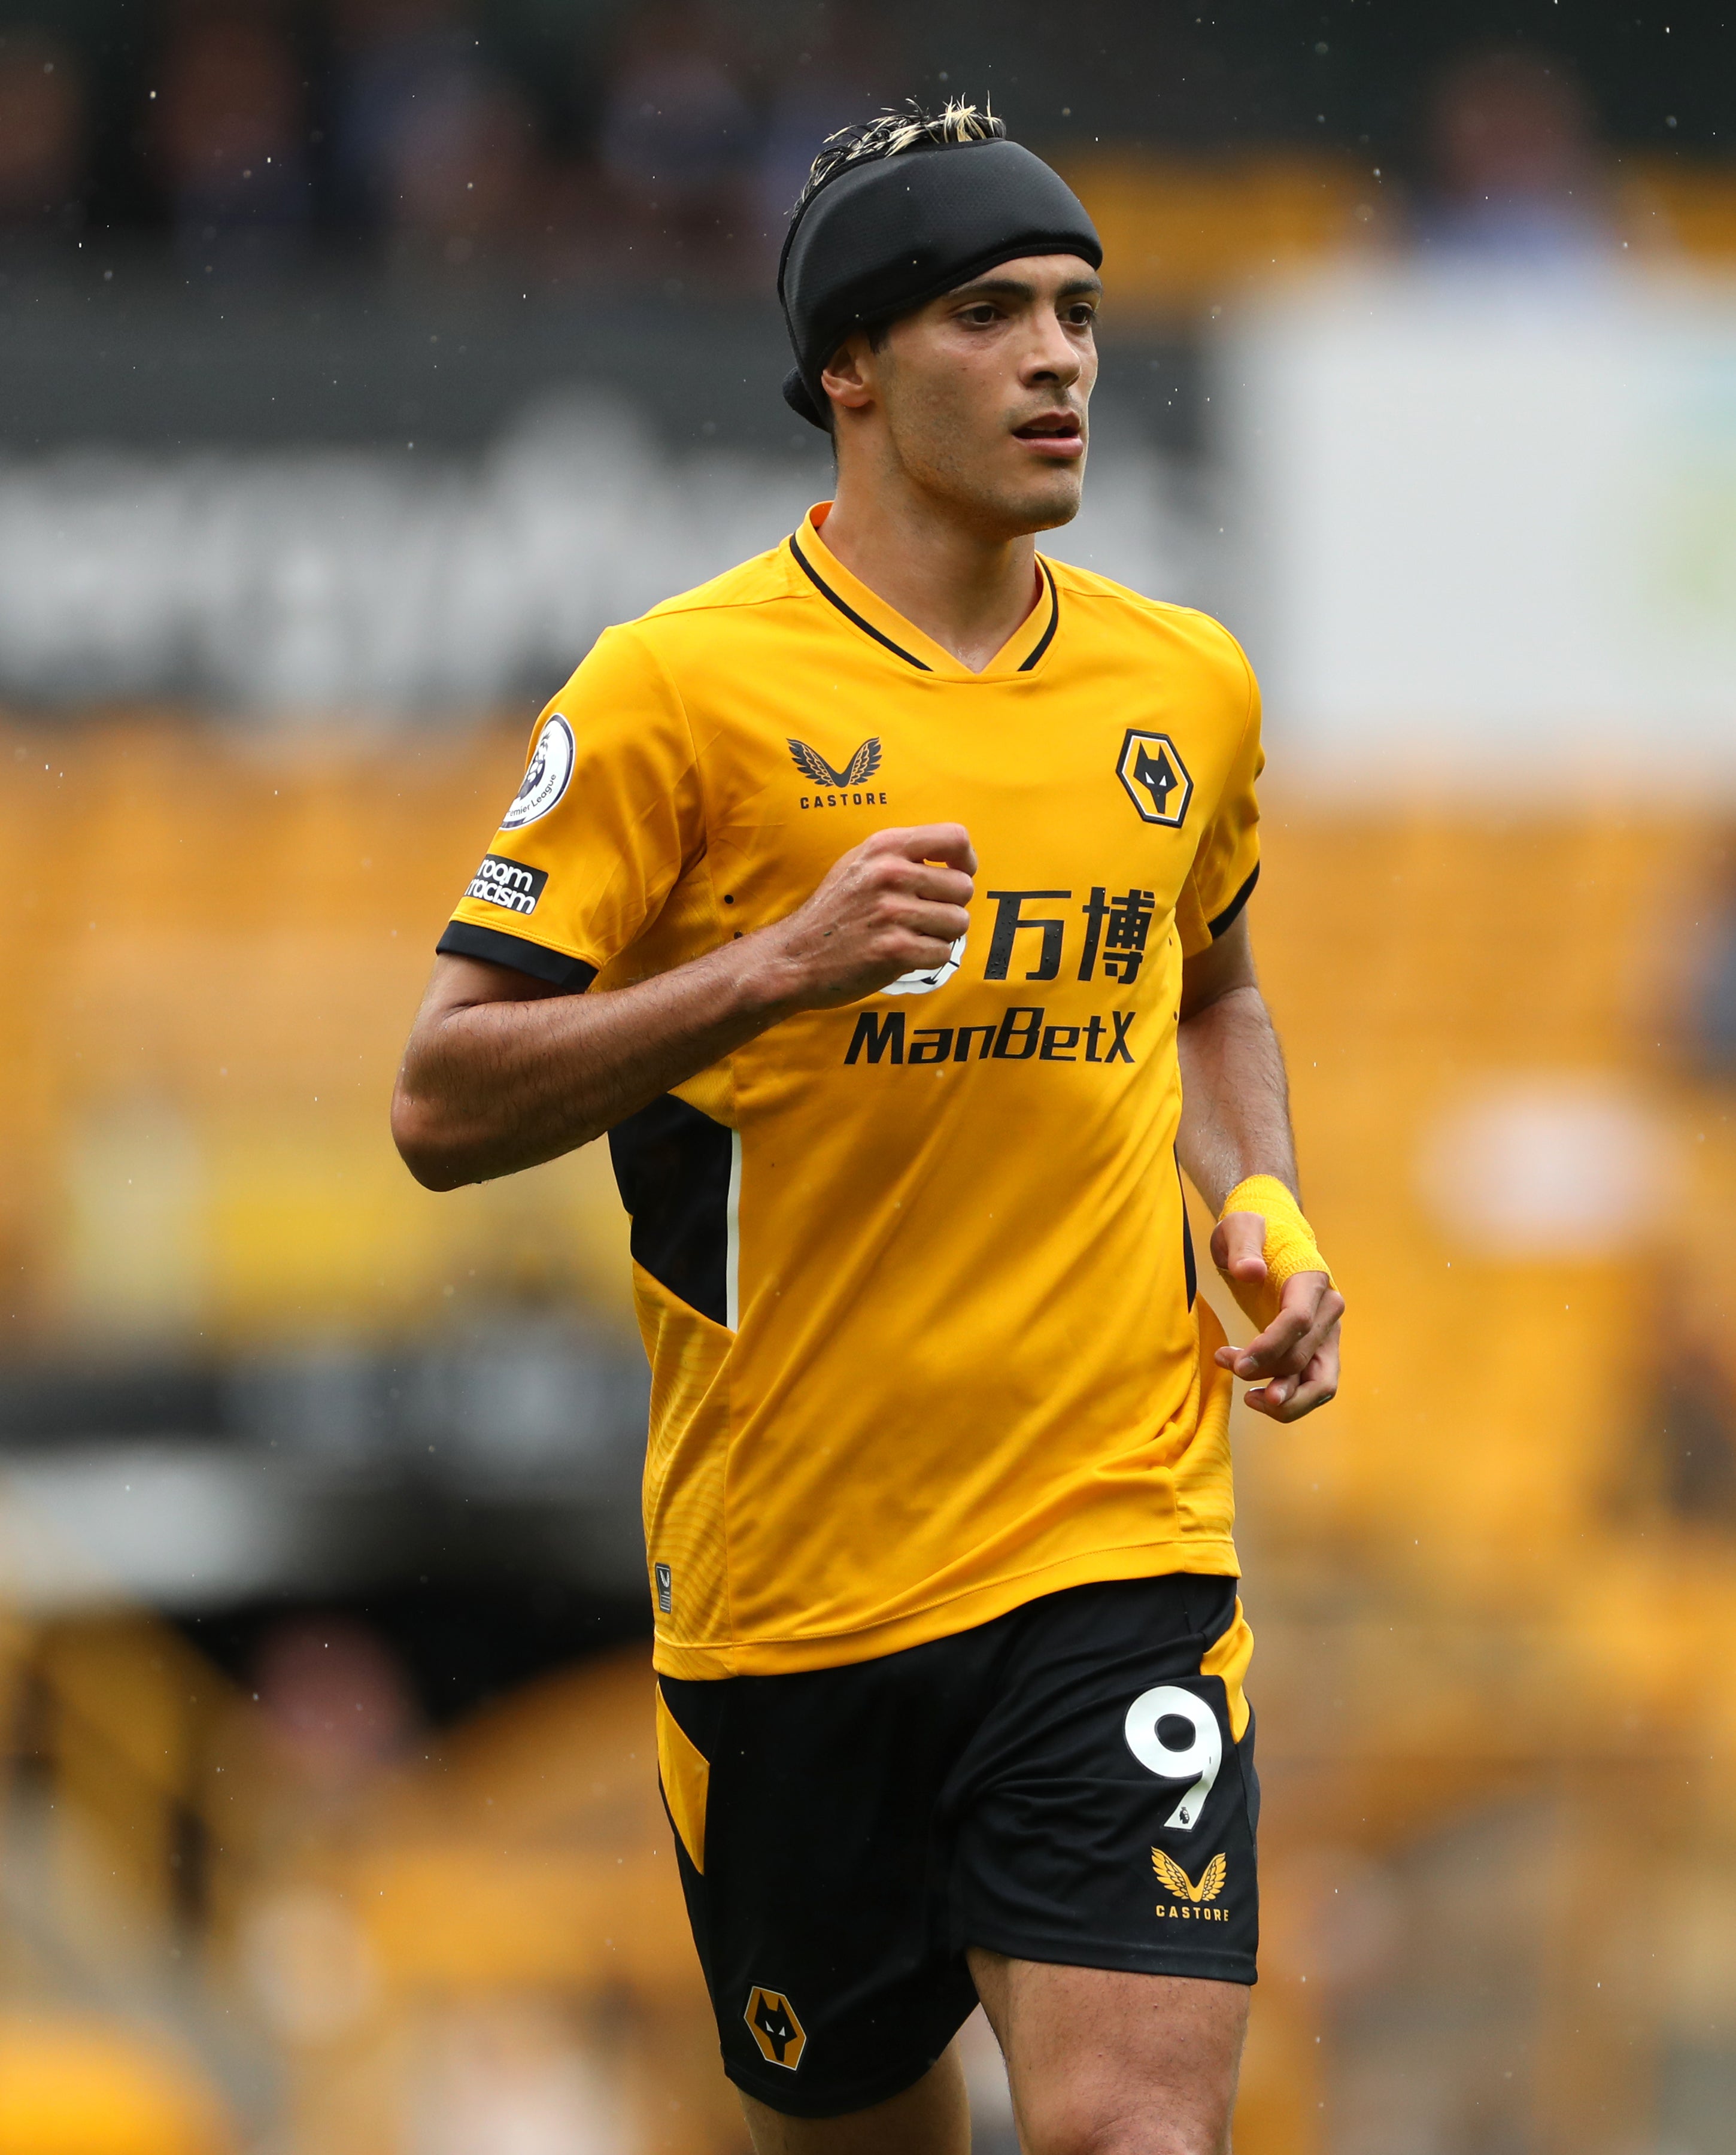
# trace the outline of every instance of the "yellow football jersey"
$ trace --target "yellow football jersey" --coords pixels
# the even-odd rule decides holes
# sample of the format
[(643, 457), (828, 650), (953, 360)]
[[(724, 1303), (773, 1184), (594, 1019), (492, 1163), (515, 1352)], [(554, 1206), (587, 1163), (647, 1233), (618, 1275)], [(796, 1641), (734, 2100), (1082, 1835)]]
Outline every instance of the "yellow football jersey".
[(937, 972), (908, 975), (857, 1005), (790, 1018), (616, 1129), (609, 1139), (631, 1229), (638, 1309), (653, 1374), (644, 1510), (660, 1671), (698, 1678), (844, 1664), (959, 1630), (1066, 1585), (1179, 1570), (1234, 1574), (1226, 1376), (1211, 1359), (1222, 1336), (1196, 1287), (1175, 1144), (1181, 1098), (1175, 1041), (1181, 961), (1233, 921), (1257, 876), (1254, 786), (1260, 765), (1257, 690), (1240, 648), (1216, 622), (1043, 559), (1039, 603), (998, 657), (975, 674), (848, 573), (823, 543), (824, 506), (779, 548), (603, 637), (539, 723), (525, 780), (439, 947), (509, 965), (575, 991), (626, 986), (789, 914), (842, 853), (878, 828), (954, 820), (969, 829), (981, 861), (969, 933)]

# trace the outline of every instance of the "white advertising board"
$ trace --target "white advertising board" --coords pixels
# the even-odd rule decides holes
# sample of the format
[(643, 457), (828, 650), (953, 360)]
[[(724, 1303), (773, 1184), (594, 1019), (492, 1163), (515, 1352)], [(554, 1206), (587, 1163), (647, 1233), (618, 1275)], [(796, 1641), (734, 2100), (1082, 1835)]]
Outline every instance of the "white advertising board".
[(1436, 276), (1396, 272), (1314, 286), (1267, 306), (1219, 348), (1216, 392), (1233, 484), (1250, 640), (1265, 678), (1273, 737), (1307, 750), (1320, 776), (1380, 783), (1408, 770), (1476, 788), (1493, 767), (1566, 787), (1736, 790), (1736, 294), (1605, 278)]

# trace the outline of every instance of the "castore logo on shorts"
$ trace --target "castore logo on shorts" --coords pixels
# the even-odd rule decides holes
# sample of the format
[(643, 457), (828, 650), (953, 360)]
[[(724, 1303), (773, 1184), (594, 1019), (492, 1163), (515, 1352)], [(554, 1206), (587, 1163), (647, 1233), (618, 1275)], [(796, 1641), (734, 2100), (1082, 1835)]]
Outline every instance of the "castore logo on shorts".
[(1225, 1907), (1207, 1905), (1216, 1902), (1226, 1883), (1227, 1856), (1221, 1852), (1210, 1859), (1196, 1885), (1178, 1862), (1155, 1846), (1151, 1850), (1152, 1865), (1159, 1878), (1172, 1898), (1170, 1906), (1158, 1905), (1157, 1916), (1174, 1919), (1227, 1922), (1230, 1915)]

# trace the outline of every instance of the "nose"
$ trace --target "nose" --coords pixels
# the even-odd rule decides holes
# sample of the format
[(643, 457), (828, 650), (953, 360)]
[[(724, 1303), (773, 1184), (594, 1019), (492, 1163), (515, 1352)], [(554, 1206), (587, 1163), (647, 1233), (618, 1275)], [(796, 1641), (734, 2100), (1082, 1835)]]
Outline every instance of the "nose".
[(1066, 389), (1079, 380), (1084, 366), (1083, 355), (1077, 341), (1068, 335), (1057, 317), (1045, 308), (1039, 313), (1032, 344), (1022, 374), (1026, 384), (1053, 382)]

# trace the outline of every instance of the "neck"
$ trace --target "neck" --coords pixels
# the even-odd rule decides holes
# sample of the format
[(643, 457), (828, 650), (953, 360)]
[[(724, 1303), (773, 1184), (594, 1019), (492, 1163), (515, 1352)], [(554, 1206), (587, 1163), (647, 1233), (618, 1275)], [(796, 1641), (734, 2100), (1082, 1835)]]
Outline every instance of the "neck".
[(907, 486), (865, 484), (841, 471), (834, 502), (822, 527), (825, 544), (836, 558), (868, 588), (972, 671), (981, 672), (1005, 645), (1037, 602), (1038, 581), (1033, 535), (990, 537), (947, 514), (945, 509)]

